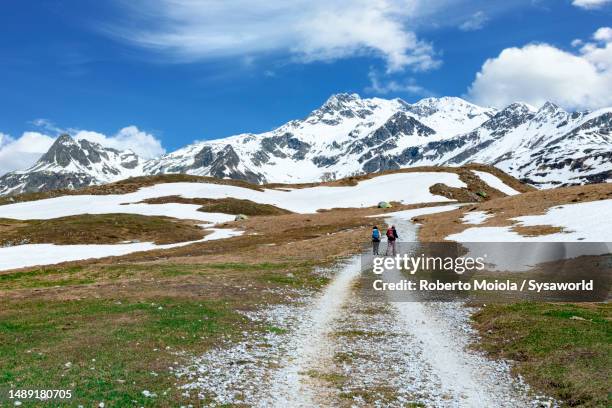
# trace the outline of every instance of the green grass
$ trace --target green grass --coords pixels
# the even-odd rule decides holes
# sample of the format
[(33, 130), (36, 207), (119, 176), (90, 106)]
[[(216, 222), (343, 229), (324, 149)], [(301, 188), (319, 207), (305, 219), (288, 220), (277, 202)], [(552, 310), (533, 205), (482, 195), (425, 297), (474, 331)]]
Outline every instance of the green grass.
[(224, 198), (222, 199), (209, 199), (207, 203), (203, 203), (203, 206), (197, 210), (199, 211), (206, 212), (214, 212), (230, 214), (243, 214), (248, 216), (267, 215), (279, 215), (292, 213), (290, 211), (282, 209), (272, 205), (258, 203), (248, 200), (229, 198)]
[[(25, 291), (18, 298), (0, 300), (0, 407), (5, 403), (8, 389), (71, 389), (75, 395), (70, 405), (96, 406), (103, 401), (106, 406), (173, 406), (201, 403), (195, 394), (188, 398), (183, 396), (169, 367), (183, 364), (193, 355), (201, 354), (222, 341), (239, 336), (246, 330), (284, 335), (286, 331), (280, 327), (250, 322), (238, 310), (248, 310), (262, 303), (282, 301), (270, 295), (263, 296), (258, 288), (319, 286), (327, 280), (311, 273), (314, 263), (305, 261), (295, 262), (282, 261), (257, 263), (157, 264), (95, 264), (83, 266), (51, 267), (0, 274), (0, 291), (62, 286), (43, 300), (37, 294)], [(219, 282), (241, 285), (245, 278), (257, 283), (251, 292), (237, 293)], [(172, 290), (161, 300), (157, 288), (142, 283), (172, 284)], [(156, 399), (142, 396), (143, 389), (157, 394)], [(113, 285), (122, 285), (115, 297), (112, 290)], [(78, 286), (103, 283), (102, 288)], [(67, 300), (55, 299), (53, 294), (66, 295)], [(201, 294), (200, 288), (206, 288), (206, 294)], [(24, 400), (24, 407), (33, 402)]]
[(311, 274), (313, 264), (309, 262), (300, 262), (294, 263), (286, 262), (266, 263), (221, 263), (199, 264), (146, 264), (104, 265), (56, 267), (48, 267), (26, 271), (10, 272), (0, 274), (0, 290), (6, 290), (92, 284), (103, 280), (109, 282), (146, 277), (156, 279), (172, 278), (182, 276), (205, 276), (220, 272), (238, 272), (253, 273), (260, 281), (271, 284), (284, 286), (301, 287), (308, 286), (319, 287), (327, 283), (329, 279)]
[[(21, 302), (13, 306), (4, 305), (0, 323), (0, 390), (17, 389), (72, 389), (74, 394), (73, 404), (80, 403), (90, 407), (104, 400), (107, 406), (176, 405), (181, 398), (174, 385), (176, 381), (167, 368), (182, 359), (172, 353), (179, 351), (202, 352), (221, 337), (234, 335), (246, 322), (227, 302), (190, 301), (166, 298), (155, 302), (116, 300), (98, 300)], [(158, 394), (155, 399), (147, 398), (141, 394), (144, 389)], [(0, 402), (7, 396), (0, 395)]]
[(298, 274), (293, 271), (292, 275), (271, 273), (264, 274), (259, 277), (260, 280), (277, 285), (286, 286), (297, 288), (310, 287), (321, 287), (329, 282), (329, 278), (308, 274)]
[(494, 355), (516, 361), (515, 370), (525, 378), (527, 382), (541, 392), (564, 401), (569, 406), (592, 407), (607, 407), (612, 406), (610, 377), (612, 379), (612, 307), (607, 304), (590, 305), (534, 303), (525, 302), (516, 304), (488, 305), (474, 316), (475, 323), (482, 336), (480, 347)]
[(268, 331), (268, 332), (281, 335), (287, 333), (287, 330), (275, 326), (269, 325), (265, 327), (266, 331)]

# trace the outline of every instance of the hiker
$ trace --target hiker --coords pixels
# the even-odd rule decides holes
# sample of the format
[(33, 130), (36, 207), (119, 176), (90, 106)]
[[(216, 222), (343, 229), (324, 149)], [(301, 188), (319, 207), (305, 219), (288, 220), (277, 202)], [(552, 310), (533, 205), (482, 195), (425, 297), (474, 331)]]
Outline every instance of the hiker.
[(396, 256), (396, 239), (398, 239), (399, 238), (397, 232), (394, 226), (389, 227), (386, 232), (387, 242), (387, 247), (385, 255), (389, 255), (390, 250), (391, 251), (393, 256)]
[(372, 233), (372, 235), (373, 255), (379, 255), (379, 248), (381, 235), (379, 230), (377, 226), (373, 226)]

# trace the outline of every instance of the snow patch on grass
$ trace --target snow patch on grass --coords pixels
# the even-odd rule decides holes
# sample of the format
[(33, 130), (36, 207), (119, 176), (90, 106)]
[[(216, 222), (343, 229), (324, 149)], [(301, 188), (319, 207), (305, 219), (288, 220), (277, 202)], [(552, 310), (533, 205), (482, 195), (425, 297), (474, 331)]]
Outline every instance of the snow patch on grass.
[(482, 171), (472, 170), (472, 172), (476, 175), (483, 181), (491, 187), (496, 189), (508, 195), (514, 195), (521, 193), (506, 184), (500, 179), (496, 176), (490, 173)]
[(227, 238), (242, 235), (243, 231), (227, 229), (210, 228), (213, 232), (200, 240), (161, 245), (157, 245), (151, 242), (99, 245), (66, 245), (44, 244), (29, 244), (0, 248), (0, 271), (42, 265), (50, 265), (65, 262), (125, 255), (137, 252), (175, 248), (201, 242)]
[(478, 225), (483, 223), (488, 219), (492, 217), (492, 215), (487, 213), (483, 211), (475, 211), (473, 212), (469, 212), (465, 214), (462, 218), (462, 222), (466, 224)]
[(21, 219), (47, 219), (82, 214), (128, 213), (133, 214), (165, 216), (182, 219), (191, 219), (214, 223), (233, 221), (234, 216), (220, 213), (209, 213), (198, 211), (200, 205), (175, 203), (157, 204), (146, 204), (141, 202), (153, 198), (178, 195), (187, 198), (210, 198), (217, 199), (230, 197), (249, 200), (263, 204), (270, 204), (297, 213), (313, 213), (321, 209), (370, 207), (382, 200), (393, 201), (401, 201), (405, 204), (412, 204), (424, 202), (440, 202), (451, 201), (446, 198), (429, 192), (430, 186), (437, 183), (443, 183), (451, 187), (466, 187), (457, 174), (440, 172), (418, 172), (389, 174), (361, 181), (356, 186), (320, 186), (287, 191), (275, 190), (256, 191), (251, 189), (233, 186), (207, 183), (166, 183), (143, 188), (135, 192), (121, 195), (73, 195), (0, 206), (0, 218)]
[(609, 242), (612, 228), (612, 200), (601, 200), (590, 202), (564, 205), (551, 208), (544, 214), (540, 215), (524, 216), (513, 218), (521, 226), (528, 226), (547, 225), (563, 228), (564, 232), (530, 237), (525, 237), (512, 230), (512, 227), (479, 227), (469, 228), (459, 233), (447, 236), (446, 239), (461, 242)]

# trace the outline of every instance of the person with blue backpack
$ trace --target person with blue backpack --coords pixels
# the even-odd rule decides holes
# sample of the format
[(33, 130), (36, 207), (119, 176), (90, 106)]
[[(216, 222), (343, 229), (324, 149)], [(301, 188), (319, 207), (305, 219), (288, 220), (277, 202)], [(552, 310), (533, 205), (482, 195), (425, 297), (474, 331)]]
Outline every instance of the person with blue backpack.
[(379, 248), (381, 235), (379, 230), (377, 226), (373, 226), (372, 233), (372, 235), (373, 255), (379, 255)]

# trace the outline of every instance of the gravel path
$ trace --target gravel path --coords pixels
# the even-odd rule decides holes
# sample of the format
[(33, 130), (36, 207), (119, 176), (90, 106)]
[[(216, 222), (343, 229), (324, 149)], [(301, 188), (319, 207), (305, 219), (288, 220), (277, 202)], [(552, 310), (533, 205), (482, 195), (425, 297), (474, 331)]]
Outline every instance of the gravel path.
[[(207, 407), (234, 404), (262, 407), (403, 407), (409, 406), (446, 407), (536, 407), (555, 406), (548, 398), (530, 395), (528, 387), (510, 376), (508, 363), (488, 359), (468, 347), (476, 336), (469, 323), (470, 309), (457, 302), (398, 302), (391, 293), (376, 299), (360, 289), (361, 257), (353, 257), (335, 271), (329, 285), (320, 293), (303, 292), (291, 294), (300, 300), (249, 314), (248, 318), (282, 329), (275, 333), (245, 334), (243, 341), (227, 345), (197, 358), (188, 366), (176, 371), (177, 377), (188, 383), (183, 387), (186, 395), (197, 395)], [(407, 220), (392, 219), (404, 241), (415, 240), (416, 227)], [(397, 271), (391, 271), (385, 280), (396, 280), (401, 277)]]

